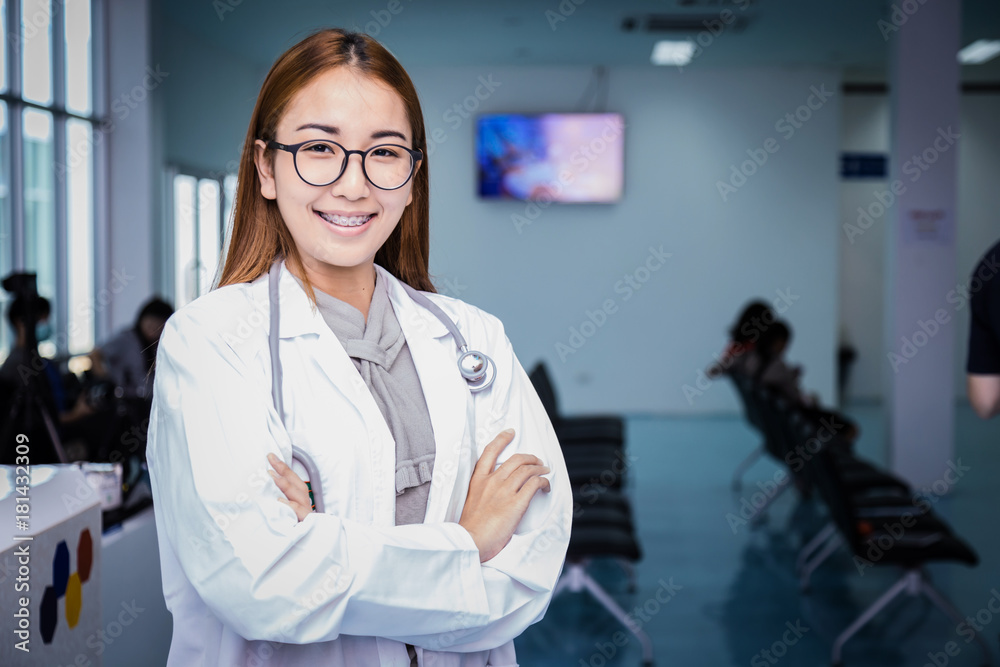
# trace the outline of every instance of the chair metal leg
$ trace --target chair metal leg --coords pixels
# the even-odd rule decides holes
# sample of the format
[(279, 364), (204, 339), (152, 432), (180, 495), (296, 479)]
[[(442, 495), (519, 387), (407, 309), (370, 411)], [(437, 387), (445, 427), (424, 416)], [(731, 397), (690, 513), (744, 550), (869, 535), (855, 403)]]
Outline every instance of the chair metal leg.
[(840, 665), (843, 645), (855, 634), (894, 599), (908, 589), (919, 590), (920, 584), (918, 571), (909, 571), (869, 607), (836, 638), (833, 647), (831, 657), (833, 665)]
[(786, 476), (777, 486), (775, 491), (753, 515), (750, 521), (751, 527), (755, 527), (761, 524), (767, 513), (767, 508), (771, 506), (780, 496), (790, 488), (791, 484), (791, 476)]
[(757, 460), (761, 458), (765, 450), (763, 443), (754, 450), (739, 464), (734, 472), (731, 484), (732, 489), (737, 492), (741, 490), (742, 486), (742, 478), (746, 471), (755, 464)]
[(810, 555), (828, 541), (836, 532), (836, 525), (831, 521), (808, 542), (800, 551), (796, 563), (796, 571), (800, 573)]
[(587, 589), (613, 616), (636, 636), (642, 647), (643, 663), (650, 666), (653, 661), (653, 649), (651, 640), (636, 621), (632, 618), (608, 595), (605, 590), (585, 572), (582, 572), (583, 584)]
[[(919, 584), (921, 592), (923, 593), (936, 605), (957, 624), (964, 624), (964, 618), (945, 595), (936, 589), (926, 576), (920, 576)], [(992, 655), (986, 642), (980, 633), (970, 626), (969, 627), (974, 631), (974, 637), (982, 650), (983, 656), (983, 665), (988, 666), (993, 664)]]
[(553, 598), (565, 590), (572, 592), (580, 592), (586, 589), (623, 625), (637, 637), (642, 648), (643, 661), (645, 665), (653, 665), (653, 648), (651, 640), (638, 623), (625, 612), (596, 581), (591, 578), (585, 569), (586, 561), (576, 563), (567, 563), (566, 567), (553, 592)]
[(813, 559), (806, 562), (800, 574), (800, 591), (804, 593), (808, 592), (810, 587), (812, 573), (831, 555), (839, 548), (843, 541), (842, 537), (838, 534), (836, 534), (828, 540), (822, 550), (819, 551)]

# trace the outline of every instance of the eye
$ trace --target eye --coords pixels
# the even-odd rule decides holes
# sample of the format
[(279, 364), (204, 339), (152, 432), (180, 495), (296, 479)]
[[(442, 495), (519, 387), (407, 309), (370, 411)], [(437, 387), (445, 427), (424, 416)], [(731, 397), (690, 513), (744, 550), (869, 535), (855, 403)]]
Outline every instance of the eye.
[(315, 153), (334, 153), (336, 149), (332, 145), (322, 142), (316, 142), (318, 143), (309, 144), (302, 148), (305, 151)]
[(392, 158), (399, 157), (400, 153), (398, 149), (390, 146), (378, 146), (380, 147), (373, 148), (370, 153), (374, 157), (387, 157)]

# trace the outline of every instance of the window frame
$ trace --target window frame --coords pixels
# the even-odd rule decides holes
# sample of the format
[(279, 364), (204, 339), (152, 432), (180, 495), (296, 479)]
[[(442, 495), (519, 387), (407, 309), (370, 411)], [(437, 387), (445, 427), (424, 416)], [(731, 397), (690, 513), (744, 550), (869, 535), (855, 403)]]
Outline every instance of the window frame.
[[(104, 0), (90, 0), (91, 43), (90, 50), (91, 112), (86, 114), (68, 110), (66, 103), (65, 7), (60, 0), (48, 0), (50, 8), (52, 103), (47, 105), (23, 99), (22, 61), (23, 55), (11, 35), (20, 38), (24, 29), (21, 12), (21, 0), (5, 0), (5, 18), (8, 29), (3, 45), (6, 61), (7, 90), (0, 92), (0, 98), (7, 106), (9, 142), (9, 186), (10, 245), (6, 249), (11, 270), (17, 272), (27, 271), (26, 243), (27, 235), (25, 208), (24, 175), (25, 161), (23, 115), (25, 109), (34, 109), (51, 115), (53, 121), (55, 165), (67, 161), (67, 123), (72, 118), (90, 124), (92, 141), (89, 152), (92, 172), (91, 215), (94, 252), (91, 263), (91, 302), (95, 301), (98, 276), (104, 275), (107, 265), (108, 209), (106, 144), (98, 138), (106, 124), (104, 67), (106, 60)], [(70, 311), (75, 304), (70, 303), (68, 229), (68, 179), (54, 179), (55, 293), (53, 297), (52, 321), (56, 332), (56, 350), (59, 355), (69, 354)], [(95, 342), (100, 334), (98, 317), (93, 317), (91, 334)]]

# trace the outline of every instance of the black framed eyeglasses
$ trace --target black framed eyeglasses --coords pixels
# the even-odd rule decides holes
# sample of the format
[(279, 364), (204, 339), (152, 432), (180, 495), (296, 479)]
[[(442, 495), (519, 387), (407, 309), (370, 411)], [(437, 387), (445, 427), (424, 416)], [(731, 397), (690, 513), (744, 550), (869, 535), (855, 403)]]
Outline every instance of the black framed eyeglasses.
[(312, 140), (291, 145), (287, 145), (271, 140), (266, 143), (269, 148), (284, 150), (292, 154), (295, 168), (300, 178), (307, 184), (320, 187), (330, 185), (341, 177), (345, 171), (351, 154), (361, 155), (363, 173), (371, 184), (382, 190), (394, 190), (404, 186), (412, 178), (418, 161), (422, 160), (422, 152), (395, 144), (381, 144), (365, 150), (348, 150), (337, 142), (326, 140)]

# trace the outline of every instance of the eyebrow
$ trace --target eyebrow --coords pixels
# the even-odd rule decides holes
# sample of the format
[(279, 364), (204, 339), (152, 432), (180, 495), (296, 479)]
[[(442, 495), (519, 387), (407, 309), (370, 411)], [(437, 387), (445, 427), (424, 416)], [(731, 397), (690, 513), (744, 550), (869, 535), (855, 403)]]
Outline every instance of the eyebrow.
[[(340, 135), (339, 128), (332, 126), (315, 123), (307, 123), (297, 128), (296, 131), (308, 129), (315, 129), (333, 135)], [(407, 139), (405, 135), (395, 130), (379, 130), (371, 134), (371, 139), (379, 139), (389, 137), (397, 137), (405, 142)]]

